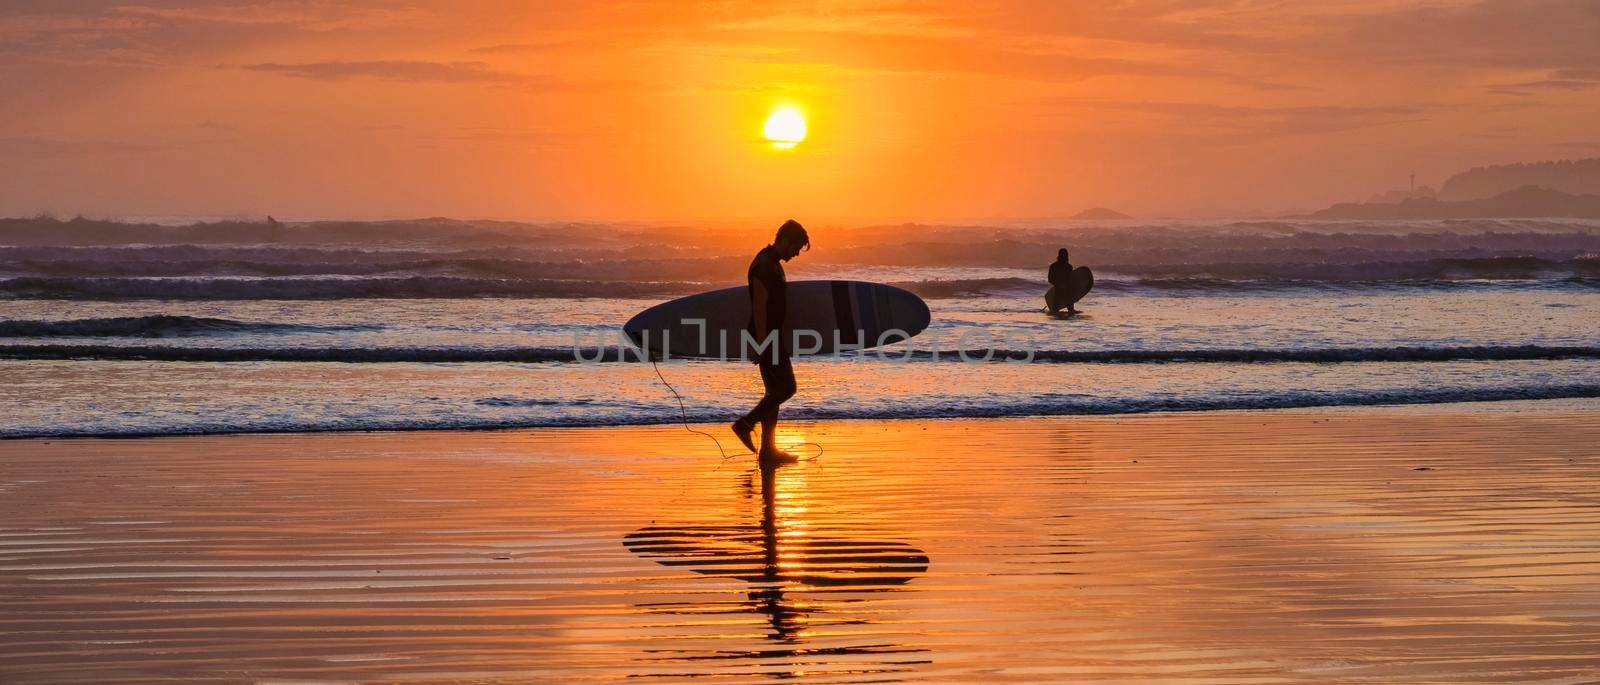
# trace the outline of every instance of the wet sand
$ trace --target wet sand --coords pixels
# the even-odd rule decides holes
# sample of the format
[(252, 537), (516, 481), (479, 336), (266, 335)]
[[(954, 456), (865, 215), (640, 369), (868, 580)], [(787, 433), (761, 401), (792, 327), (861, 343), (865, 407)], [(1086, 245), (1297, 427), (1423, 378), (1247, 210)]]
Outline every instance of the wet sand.
[(821, 458), (762, 473), (744, 456), (723, 462), (707, 439), (676, 427), (5, 442), (0, 452), (0, 683), (169, 682), (262, 683), (437, 682), (842, 682), (1441, 683), (1486, 682), (1583, 683), (1600, 676), (1600, 404), (1565, 402), (1084, 418), (843, 422), (795, 426), (783, 439), (825, 444)]

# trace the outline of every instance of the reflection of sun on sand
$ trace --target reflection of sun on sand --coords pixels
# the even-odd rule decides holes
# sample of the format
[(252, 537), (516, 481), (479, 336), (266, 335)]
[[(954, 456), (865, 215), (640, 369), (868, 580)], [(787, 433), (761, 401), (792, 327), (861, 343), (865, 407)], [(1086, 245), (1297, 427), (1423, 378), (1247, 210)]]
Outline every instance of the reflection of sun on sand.
[(761, 477), (678, 426), (459, 433), (439, 432), (0, 442), (0, 683), (249, 680), (344, 682), (615, 682), (694, 678), (714, 682), (978, 681), (1391, 683), (1504, 681), (1508, 673), (1536, 673), (1541, 682), (1592, 681), (1600, 622), (1592, 446), (1600, 443), (1600, 404), (1591, 401), (1484, 406), (976, 420), (822, 422), (802, 427), (827, 453)]

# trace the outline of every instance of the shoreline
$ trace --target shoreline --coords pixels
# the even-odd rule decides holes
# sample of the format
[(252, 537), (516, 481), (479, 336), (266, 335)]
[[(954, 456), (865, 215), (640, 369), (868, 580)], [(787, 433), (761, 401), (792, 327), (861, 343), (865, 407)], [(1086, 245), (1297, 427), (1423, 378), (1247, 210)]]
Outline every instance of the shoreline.
[[(1527, 399), (1520, 398), (1377, 404), (1315, 404), (1300, 406), (1230, 408), (1164, 409), (1118, 412), (1090, 412), (1074, 414), (1018, 414), (963, 416), (851, 417), (837, 418), (783, 418), (783, 424), (812, 426), (836, 423), (947, 421), (1007, 421), (1097, 419), (1184, 415), (1246, 415), (1295, 412), (1428, 411), (1451, 413), (1492, 413), (1508, 411), (1600, 411), (1600, 397), (1578, 395)], [(671, 420), (630, 423), (589, 424), (446, 426), (305, 429), (301, 428), (180, 432), (141, 432), (94, 434), (50, 434), (0, 435), (0, 443), (39, 441), (142, 440), (241, 436), (468, 433), (495, 433), (523, 431), (633, 429), (689, 426), (697, 429), (726, 426), (727, 421)]]

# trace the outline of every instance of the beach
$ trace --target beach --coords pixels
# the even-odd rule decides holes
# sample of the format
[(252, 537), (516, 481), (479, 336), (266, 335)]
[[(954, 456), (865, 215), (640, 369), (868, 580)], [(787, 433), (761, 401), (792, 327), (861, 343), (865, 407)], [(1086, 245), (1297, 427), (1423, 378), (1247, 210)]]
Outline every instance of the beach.
[(471, 685), (627, 683), (1153, 683), (1159, 685), (1600, 685), (1600, 15), (1600, 0), (1375, 2), (585, 2), (172, 0), (163, 3), (0, 1), (0, 169), (0, 567), (0, 685)]
[[(1592, 461), (1600, 438), (1600, 402), (1580, 400), (986, 419), (786, 422), (779, 443), (814, 458), (763, 473), (745, 453), (722, 459), (711, 441), (678, 425), (5, 441), (0, 450), (0, 683), (531, 683), (631, 681), (1313, 683), (1593, 682), (1600, 669), (1600, 510)], [(695, 425), (723, 437), (723, 425)]]

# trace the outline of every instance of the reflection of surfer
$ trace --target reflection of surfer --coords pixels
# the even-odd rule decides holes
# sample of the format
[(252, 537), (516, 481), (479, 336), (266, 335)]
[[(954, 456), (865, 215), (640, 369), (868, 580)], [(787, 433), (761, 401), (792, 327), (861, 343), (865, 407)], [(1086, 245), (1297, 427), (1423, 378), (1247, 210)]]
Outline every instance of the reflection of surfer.
[[(1058, 250), (1058, 259), (1049, 266), (1048, 279), (1058, 296), (1058, 302), (1061, 295), (1069, 292), (1069, 277), (1073, 271), (1073, 267), (1069, 260), (1069, 252), (1065, 247)], [(1066, 304), (1066, 313), (1070, 315), (1079, 313), (1069, 300)], [(1054, 302), (1049, 305), (1053, 313), (1060, 311), (1060, 305)]]
[(791, 600), (786, 603), (783, 585), (783, 560), (780, 554), (780, 540), (776, 504), (776, 472), (780, 465), (773, 462), (761, 463), (760, 472), (763, 502), (763, 512), (761, 521), (763, 552), (759, 582), (766, 585), (750, 590), (749, 597), (755, 604), (755, 611), (767, 616), (775, 632), (770, 637), (788, 642), (797, 641), (806, 623), (806, 613)]
[[(801, 224), (791, 219), (779, 228), (773, 243), (759, 251), (749, 266), (747, 277), (751, 314), (748, 329), (757, 346), (754, 355), (764, 387), (764, 395), (754, 409), (733, 423), (732, 430), (743, 444), (753, 452), (757, 451), (752, 438), (753, 427), (759, 422), (762, 428), (759, 458), (764, 461), (794, 461), (796, 457), (776, 448), (775, 437), (779, 406), (796, 393), (796, 384), (790, 359), (792, 344), (786, 331), (786, 279), (782, 264), (796, 256), (803, 248), (810, 250), (809, 236)], [(771, 339), (771, 347), (761, 347)]]
[[(759, 520), (739, 523), (719, 522), (706, 525), (650, 525), (624, 537), (624, 545), (635, 553), (672, 568), (683, 568), (710, 576), (737, 579), (749, 584), (743, 609), (765, 616), (773, 629), (768, 638), (787, 643), (800, 643), (813, 615), (856, 606), (865, 599), (859, 593), (889, 592), (927, 570), (930, 561), (926, 553), (904, 542), (843, 534), (802, 518), (808, 507), (779, 507), (777, 493), (780, 470), (791, 466), (765, 460), (757, 465), (761, 500)], [(894, 652), (919, 650), (873, 644), (830, 648), (833, 655), (869, 654), (886, 648)], [(812, 592), (825, 588), (829, 599), (797, 601), (794, 594)], [(872, 622), (866, 618), (838, 618), (835, 625), (860, 625)], [(753, 499), (755, 494), (748, 472), (743, 476), (746, 496)], [(798, 655), (801, 651), (763, 652), (752, 656)], [(692, 606), (684, 610), (693, 615), (704, 615), (705, 609)]]

